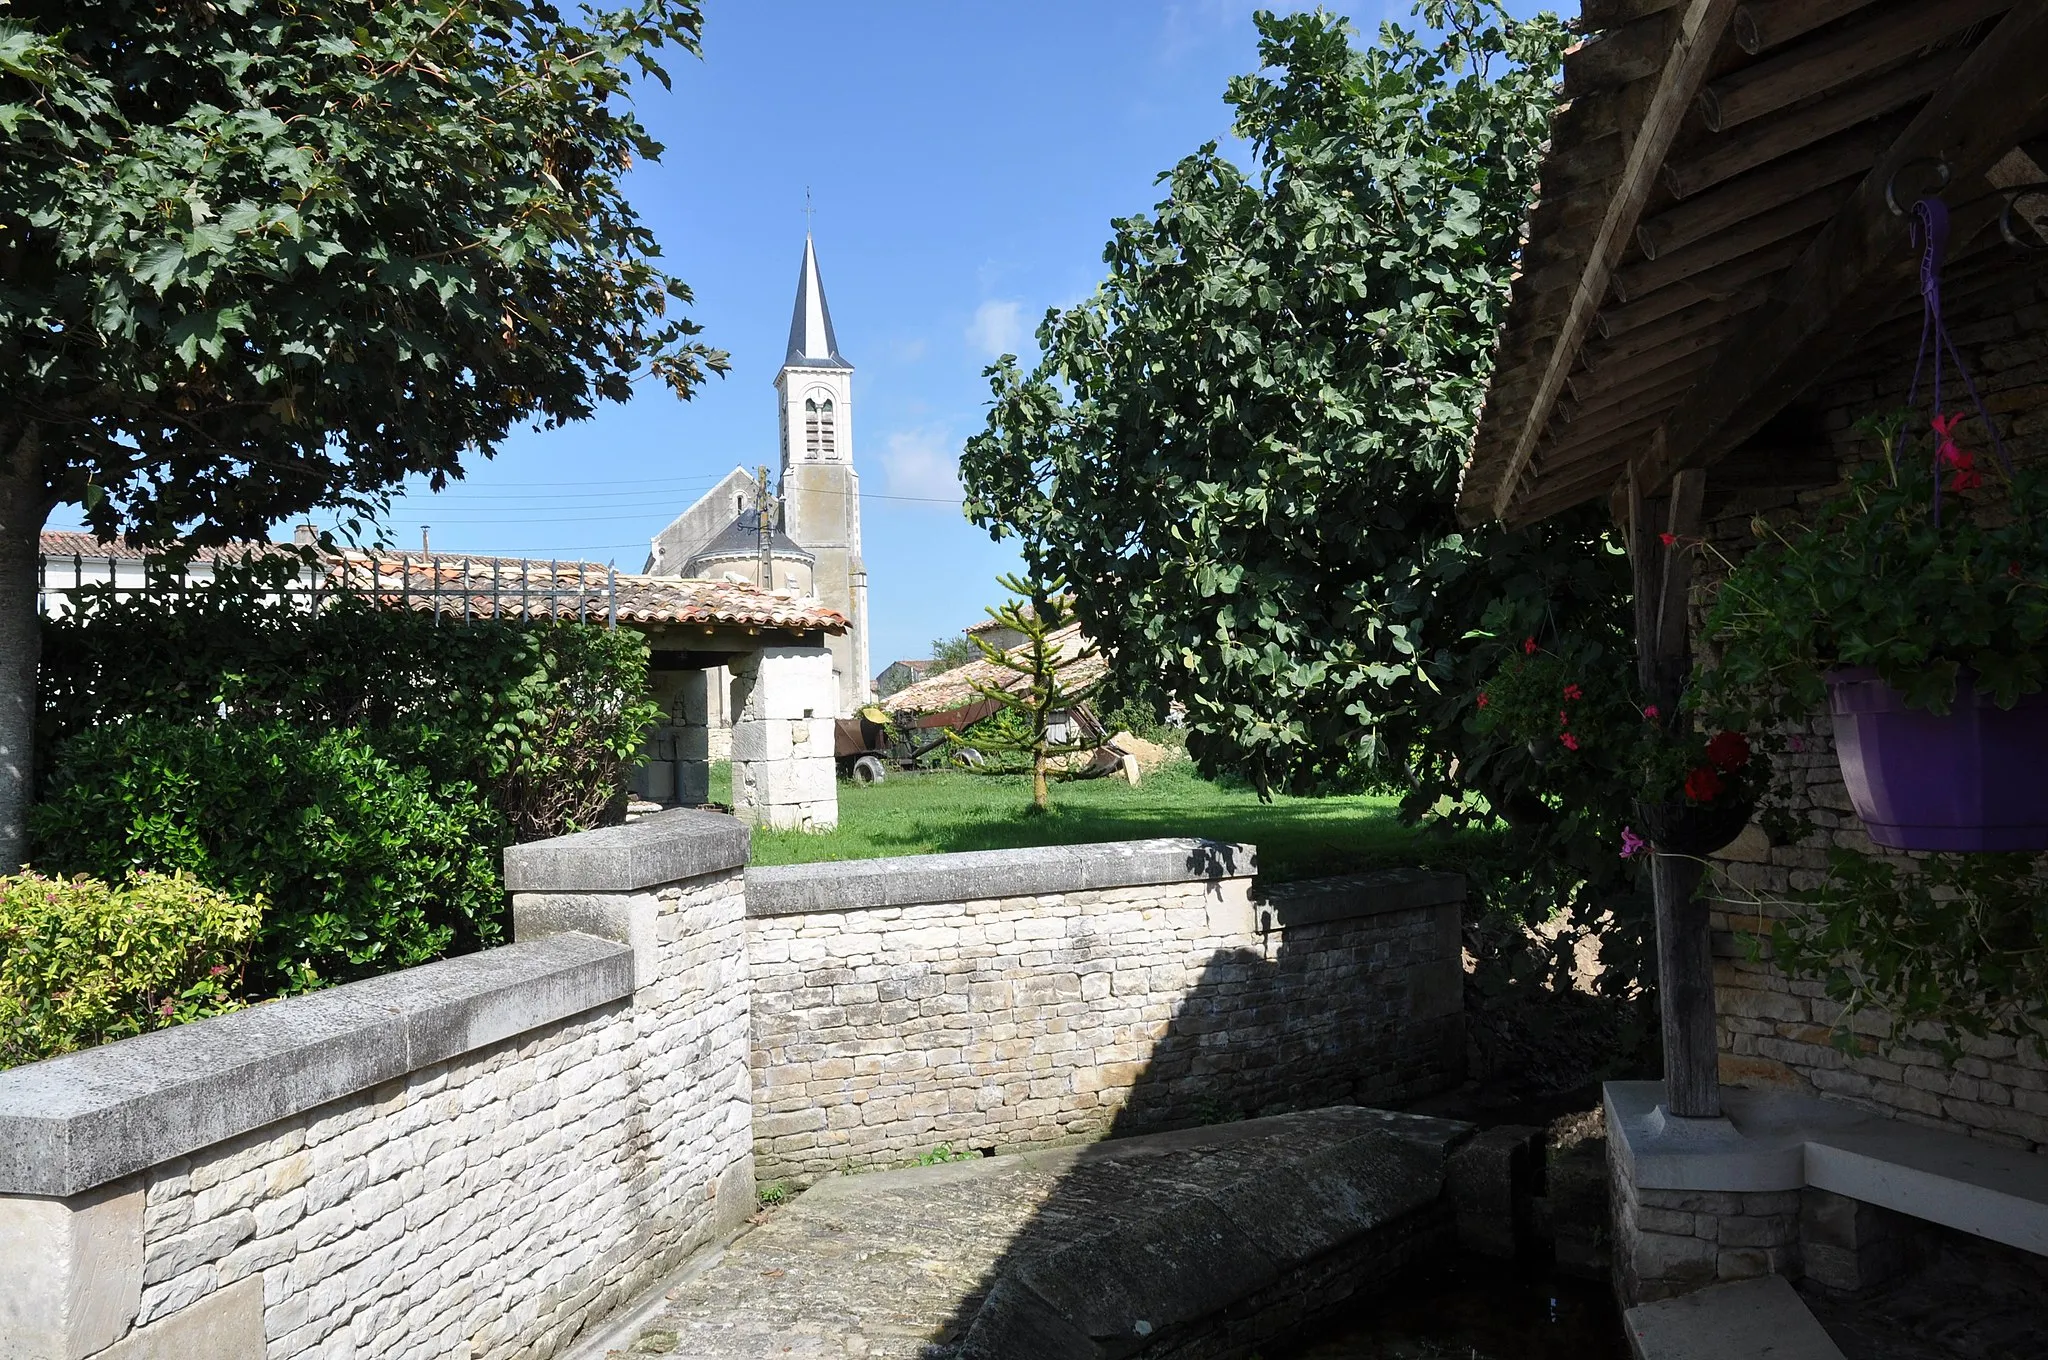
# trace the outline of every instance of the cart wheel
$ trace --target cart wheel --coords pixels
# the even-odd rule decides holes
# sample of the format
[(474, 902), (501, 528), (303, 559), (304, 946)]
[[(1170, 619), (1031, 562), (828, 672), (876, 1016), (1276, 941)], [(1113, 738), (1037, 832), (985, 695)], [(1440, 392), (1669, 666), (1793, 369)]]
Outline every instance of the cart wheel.
[(983, 755), (976, 748), (964, 747), (956, 753), (956, 760), (963, 768), (974, 769), (983, 767), (986, 763)]
[(851, 768), (851, 777), (855, 783), (865, 785), (879, 784), (885, 780), (885, 767), (880, 759), (872, 755), (862, 755), (854, 761)]

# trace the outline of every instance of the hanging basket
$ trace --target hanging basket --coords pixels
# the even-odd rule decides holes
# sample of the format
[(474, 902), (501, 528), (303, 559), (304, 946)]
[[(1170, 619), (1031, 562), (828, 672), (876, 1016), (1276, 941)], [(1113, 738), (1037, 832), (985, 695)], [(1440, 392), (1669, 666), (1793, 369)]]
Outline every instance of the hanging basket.
[(2010, 710), (1999, 708), (1964, 676), (1947, 716), (1907, 706), (1902, 696), (1866, 668), (1836, 670), (1827, 677), (1838, 758), (1852, 804), (1874, 843), (1893, 849), (1931, 851), (2048, 851), (2048, 693), (2027, 694)]
[(1755, 810), (1754, 799), (1743, 799), (1702, 804), (1682, 800), (1660, 804), (1636, 803), (1636, 818), (1646, 828), (1650, 845), (1660, 853), (1702, 857), (1712, 854), (1734, 841), (1748, 824)]

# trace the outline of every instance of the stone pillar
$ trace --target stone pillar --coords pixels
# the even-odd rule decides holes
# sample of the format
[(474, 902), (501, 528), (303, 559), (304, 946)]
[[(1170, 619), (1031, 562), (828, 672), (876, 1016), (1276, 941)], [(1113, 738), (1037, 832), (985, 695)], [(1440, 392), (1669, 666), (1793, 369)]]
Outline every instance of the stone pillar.
[(70, 1197), (0, 1196), (0, 1329), (0, 1355), (73, 1360), (96, 1353), (126, 1334), (136, 1321), (141, 1297), (143, 1269), (143, 1192), (139, 1179), (132, 1178)]
[(1827, 1191), (1804, 1188), (1800, 1221), (1800, 1241), (1804, 1278), (1833, 1290), (1852, 1293), (1884, 1285), (1903, 1273), (1908, 1264), (1910, 1235), (1900, 1216), (1877, 1206)]
[(767, 647), (731, 663), (734, 721), (732, 731), (733, 812), (744, 822), (773, 829), (825, 830), (837, 825), (837, 808), (834, 727), (837, 699), (831, 655), (824, 647)]

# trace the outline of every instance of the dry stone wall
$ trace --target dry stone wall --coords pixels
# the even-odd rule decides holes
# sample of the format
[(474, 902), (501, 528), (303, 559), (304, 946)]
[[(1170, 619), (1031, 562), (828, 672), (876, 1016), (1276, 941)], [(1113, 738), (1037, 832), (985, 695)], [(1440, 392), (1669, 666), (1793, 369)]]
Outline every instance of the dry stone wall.
[(510, 852), (519, 943), (0, 1074), (0, 1276), (36, 1269), (35, 1289), (0, 1289), (0, 1355), (115, 1360), (198, 1354), (213, 1360), (295, 1360), (299, 1357), (548, 1357), (697, 1247), (740, 1223), (753, 1208), (743, 873), (747, 836), (731, 819), (683, 811), (610, 833), (594, 860), (545, 841)]
[[(1816, 830), (1799, 844), (1773, 845), (1754, 825), (1719, 857), (1725, 886), (1713, 914), (1722, 1080), (1731, 1084), (1827, 1094), (1875, 1105), (1906, 1119), (2036, 1151), (2048, 1151), (2048, 1056), (2003, 1039), (1967, 1040), (1965, 1056), (1951, 1063), (1930, 1046), (1911, 1043), (1880, 1052), (1876, 1041), (1886, 1023), (1875, 1014), (1858, 1022), (1864, 1051), (1847, 1054), (1831, 1041), (1841, 1014), (1817, 981), (1790, 979), (1767, 960), (1753, 960), (1744, 938), (1767, 929), (1790, 891), (1820, 885), (1830, 847), (1879, 856), (1855, 815), (1836, 760), (1830, 720), (1822, 713), (1796, 733), (1802, 749), (1783, 758), (1796, 791), (1795, 804)], [(2048, 281), (2027, 276), (1977, 282), (1994, 293), (1996, 315), (1951, 324), (1954, 338), (2011, 455), (2030, 464), (2048, 457)], [(1877, 454), (1852, 431), (1860, 416), (1902, 405), (1913, 370), (1918, 311), (1896, 325), (1895, 362), (1872, 371), (1840, 375), (1816, 400), (1809, 452), (1844, 469)], [(1754, 546), (1753, 519), (1777, 525), (1799, 522), (1840, 488), (1815, 486), (1802, 491), (1748, 491), (1710, 473), (1703, 571), (1711, 581), (1719, 561), (1738, 558)], [(1951, 317), (1969, 315), (1968, 297), (1951, 297)], [(1981, 428), (1973, 418), (1966, 427), (1969, 446), (1981, 447)]]
[(1250, 847), (1162, 841), (752, 870), (749, 887), (757, 1177), (803, 1181), (839, 1168), (898, 1164), (945, 1145), (955, 1152), (1006, 1151), (1314, 1105), (1395, 1102), (1456, 1082), (1463, 1058), (1460, 877), (1401, 871), (1256, 894)]

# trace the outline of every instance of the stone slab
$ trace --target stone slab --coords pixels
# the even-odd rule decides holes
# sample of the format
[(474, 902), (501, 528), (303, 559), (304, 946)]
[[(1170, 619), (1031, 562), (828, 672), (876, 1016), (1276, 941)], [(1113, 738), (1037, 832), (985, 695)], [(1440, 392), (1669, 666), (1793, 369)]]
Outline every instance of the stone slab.
[(731, 816), (692, 809), (673, 809), (621, 825), (508, 847), (505, 852), (505, 888), (511, 893), (631, 892), (738, 868), (746, 863), (750, 842), (747, 828)]
[(267, 1353), (263, 1319), (263, 1285), (261, 1276), (250, 1276), (209, 1294), (175, 1313), (135, 1330), (119, 1342), (95, 1356), (93, 1360), (208, 1360), (264, 1360)]
[(572, 933), (504, 947), (284, 1000), (0, 1072), (0, 1194), (69, 1196), (317, 1107), (421, 1068), (630, 996), (633, 988), (633, 952), (616, 942)]
[(0, 1196), (0, 1356), (8, 1360), (76, 1360), (98, 1352), (129, 1329), (138, 1314), (142, 1290), (144, 1193), (140, 1180), (130, 1180), (68, 1199), (22, 1196)]
[(748, 916), (763, 917), (1046, 895), (1168, 883), (1215, 881), (1255, 876), (1257, 869), (1256, 847), (1194, 838), (1165, 838), (1010, 850), (968, 852), (752, 868), (747, 875)]
[(1461, 874), (1409, 868), (1399, 868), (1264, 887), (1256, 903), (1262, 929), (1285, 928), (1347, 920), (1373, 915), (1462, 903), (1466, 896), (1466, 881)]
[(946, 1360), (991, 1356), (1099, 1360), (1185, 1335), (1185, 1324), (1254, 1293), (1260, 1280), (1288, 1282), (1305, 1262), (1329, 1263), (1333, 1246), (1374, 1239), (1383, 1224), (1410, 1246), (1404, 1225), (1445, 1212), (1442, 1190), (1448, 1151), (1472, 1133), (1467, 1124), (1354, 1107), (1340, 1107), (1060, 1149), (824, 1179), (732, 1244), (715, 1267), (669, 1284), (666, 1314), (641, 1324), (650, 1350), (699, 1360)]
[(1891, 1118), (1833, 1099), (1783, 1092), (1724, 1088), (1722, 1121), (1676, 1121), (1663, 1118), (1661, 1082), (1612, 1082), (1604, 1090), (1611, 1155), (1639, 1188), (1705, 1191), (1779, 1191), (1813, 1187), (2048, 1256), (2048, 1158)]
[(1787, 1281), (1777, 1275), (1713, 1286), (1671, 1299), (1629, 1308), (1623, 1319), (1635, 1360), (1844, 1360), (1842, 1353)]

